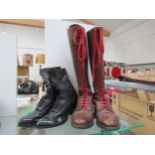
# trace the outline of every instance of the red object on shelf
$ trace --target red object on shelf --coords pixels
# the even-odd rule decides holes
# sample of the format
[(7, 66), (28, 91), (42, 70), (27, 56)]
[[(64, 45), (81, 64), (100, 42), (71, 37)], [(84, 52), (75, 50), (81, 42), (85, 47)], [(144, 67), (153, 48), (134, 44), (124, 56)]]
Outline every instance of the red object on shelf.
[(118, 88), (109, 87), (107, 91), (108, 95), (111, 97), (112, 97), (112, 93), (115, 92), (120, 92), (122, 90)]
[(121, 72), (120, 68), (116, 66), (115, 68), (114, 66), (111, 72), (113, 78), (116, 79), (120, 76)]

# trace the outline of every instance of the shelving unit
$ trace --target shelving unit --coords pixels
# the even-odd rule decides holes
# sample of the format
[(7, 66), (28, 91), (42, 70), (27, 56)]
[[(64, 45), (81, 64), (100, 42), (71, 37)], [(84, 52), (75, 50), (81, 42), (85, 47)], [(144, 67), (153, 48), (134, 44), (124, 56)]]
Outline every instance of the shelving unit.
[(27, 114), (32, 112), (38, 102), (38, 98), (36, 98), (36, 100), (31, 103), (29, 107), (21, 108), (18, 109), (18, 114), (17, 116), (7, 117), (0, 118), (2, 126), (0, 133), (1, 134), (13, 134), (22, 135), (20, 134), (28, 135), (26, 134), (35, 135), (77, 135), (110, 135), (129, 134), (134, 134), (131, 130), (135, 128), (140, 128), (144, 126), (141, 122), (136, 121), (132, 119), (129, 120), (128, 118), (121, 113), (118, 114), (120, 118), (120, 122), (121, 126), (120, 129), (111, 131), (105, 131), (97, 126), (96, 124), (96, 120), (94, 118), (94, 124), (91, 128), (85, 129), (77, 129), (72, 127), (71, 124), (71, 120), (70, 115), (68, 121), (64, 124), (60, 126), (52, 128), (43, 129), (31, 128), (25, 128), (17, 127), (18, 121), (20, 118)]
[(144, 70), (149, 68), (154, 69), (155, 69), (155, 63), (140, 63), (138, 64), (127, 64), (126, 66), (127, 70), (130, 69), (135, 69), (135, 68), (140, 70)]
[(147, 91), (155, 92), (155, 86), (143, 84), (141, 84), (133, 82), (127, 82), (115, 80), (105, 80), (105, 83), (106, 87), (114, 87), (126, 89), (132, 88), (130, 89), (137, 89)]

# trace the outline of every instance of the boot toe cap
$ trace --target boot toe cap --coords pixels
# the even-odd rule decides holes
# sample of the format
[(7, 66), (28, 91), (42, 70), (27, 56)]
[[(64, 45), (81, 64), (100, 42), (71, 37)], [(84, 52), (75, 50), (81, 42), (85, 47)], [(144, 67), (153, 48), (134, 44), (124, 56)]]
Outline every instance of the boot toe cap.
[(35, 125), (36, 123), (36, 121), (31, 117), (24, 117), (20, 119), (18, 123), (18, 126), (22, 126), (21, 127), (30, 125), (31, 126)]
[(53, 126), (54, 123), (53, 120), (50, 120), (46, 118), (43, 118), (39, 120), (36, 125), (38, 126), (36, 127), (48, 127)]
[(78, 124), (76, 125), (80, 124), (78, 125), (90, 124), (88, 123), (92, 122), (93, 118), (92, 114), (90, 112), (86, 112), (84, 113), (74, 113), (72, 116), (72, 123), (74, 124)]
[(77, 118), (72, 121), (72, 122), (76, 124), (84, 124), (88, 123), (88, 120), (83, 118)]
[(111, 114), (104, 114), (99, 116), (98, 119), (99, 123), (103, 124), (104, 126), (111, 127), (119, 126), (119, 121), (118, 117), (114, 114), (113, 113)]
[(54, 127), (62, 124), (65, 123), (66, 119), (67, 121), (67, 117), (64, 117), (52, 118), (45, 117), (41, 119), (37, 122), (37, 127), (40, 128), (45, 128)]

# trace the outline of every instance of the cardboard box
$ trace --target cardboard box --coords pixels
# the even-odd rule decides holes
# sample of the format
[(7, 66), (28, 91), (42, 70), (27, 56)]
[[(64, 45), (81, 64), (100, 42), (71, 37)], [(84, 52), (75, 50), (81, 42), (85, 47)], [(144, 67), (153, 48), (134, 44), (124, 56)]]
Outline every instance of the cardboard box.
[(127, 117), (141, 123), (144, 123), (144, 127), (135, 129), (133, 129), (133, 132), (137, 134), (147, 134), (147, 135), (151, 134), (155, 134), (155, 101), (151, 100), (146, 100), (146, 98), (144, 97), (139, 98), (139, 93), (138, 95), (137, 91), (127, 91), (125, 92), (114, 92), (112, 96), (112, 104), (113, 108), (116, 113), (120, 112), (122, 113)]

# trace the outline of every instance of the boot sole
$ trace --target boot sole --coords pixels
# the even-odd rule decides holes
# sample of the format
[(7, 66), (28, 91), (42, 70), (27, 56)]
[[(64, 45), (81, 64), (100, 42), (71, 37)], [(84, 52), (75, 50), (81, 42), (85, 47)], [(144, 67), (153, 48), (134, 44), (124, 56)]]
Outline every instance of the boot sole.
[(79, 129), (86, 129), (92, 127), (94, 124), (93, 120), (92, 122), (91, 122), (88, 124), (81, 125), (72, 123), (71, 122), (72, 126), (73, 127)]
[(35, 124), (26, 124), (24, 125), (18, 125), (19, 127), (26, 128), (33, 128), (37, 125)]
[(98, 127), (102, 128), (100, 129), (106, 129), (104, 130), (110, 131), (120, 129), (120, 125), (116, 126), (106, 126), (102, 124), (97, 121), (96, 123)]

